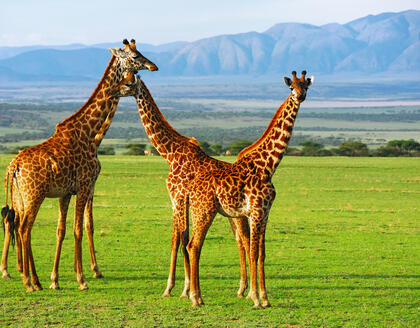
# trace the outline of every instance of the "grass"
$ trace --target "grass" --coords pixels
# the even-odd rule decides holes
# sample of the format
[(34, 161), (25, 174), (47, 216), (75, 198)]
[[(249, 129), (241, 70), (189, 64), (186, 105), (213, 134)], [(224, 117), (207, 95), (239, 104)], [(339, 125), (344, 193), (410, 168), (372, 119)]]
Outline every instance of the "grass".
[[(33, 227), (32, 240), (35, 261), (44, 291), (27, 294), (15, 267), (16, 255), (11, 251), (9, 269), (13, 279), (0, 281), (0, 326), (27, 327), (181, 327), (420, 327), (420, 219), (419, 203), (420, 187), (420, 158), (313, 158), (285, 157), (273, 179), (277, 192), (277, 198), (272, 208), (267, 230), (266, 243), (267, 252), (266, 273), (269, 297), (273, 308), (255, 311), (250, 300), (235, 298), (239, 282), (239, 263), (236, 246), (227, 220), (218, 215), (209, 232), (203, 249), (200, 268), (204, 307), (193, 309), (189, 300), (179, 298), (183, 285), (182, 259), (179, 255), (176, 287), (171, 298), (161, 298), (166, 282), (169, 265), (171, 229), (171, 207), (164, 183), (168, 170), (167, 164), (160, 158), (111, 156), (101, 158), (103, 168), (97, 183), (94, 202), (95, 234), (98, 261), (105, 278), (100, 280), (91, 279), (86, 235), (84, 239), (84, 270), (89, 287), (87, 291), (78, 291), (73, 266), (72, 207), (69, 211), (67, 237), (64, 243), (60, 268), (60, 291), (48, 290), (55, 248), (55, 232), (58, 209), (57, 199), (46, 199)], [(4, 169), (11, 157), (2, 155), (0, 159), (0, 170)]]

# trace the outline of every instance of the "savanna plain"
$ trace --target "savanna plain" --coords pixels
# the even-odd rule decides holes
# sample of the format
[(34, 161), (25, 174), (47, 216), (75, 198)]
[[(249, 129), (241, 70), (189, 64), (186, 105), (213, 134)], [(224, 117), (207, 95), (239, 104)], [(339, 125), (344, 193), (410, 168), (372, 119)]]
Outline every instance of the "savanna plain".
[[(200, 280), (205, 306), (193, 309), (189, 300), (179, 298), (183, 285), (183, 268), (181, 251), (178, 258), (177, 283), (170, 298), (160, 297), (165, 288), (169, 265), (172, 224), (170, 201), (164, 184), (168, 169), (166, 162), (159, 157), (101, 156), (102, 171), (97, 181), (94, 202), (95, 240), (99, 266), (105, 277), (95, 280), (90, 269), (86, 234), (84, 240), (84, 270), (90, 289), (79, 292), (73, 269), (73, 207), (69, 209), (67, 232), (60, 265), (60, 290), (48, 290), (55, 249), (58, 199), (45, 199), (32, 231), (32, 244), (36, 266), (44, 290), (28, 294), (15, 267), (16, 257), (14, 249), (10, 251), (9, 270), (13, 279), (0, 281), (0, 326), (23, 327), (316, 327), (420, 327), (420, 212), (419, 207), (420, 185), (420, 158), (285, 157), (273, 178), (277, 196), (271, 211), (266, 234), (266, 275), (271, 308), (254, 310), (251, 301), (235, 297), (239, 282), (239, 261), (237, 248), (227, 219), (217, 216), (206, 238), (200, 261)], [(12, 155), (0, 155), (0, 173), (4, 171)], [(235, 161), (231, 156), (222, 160)]]

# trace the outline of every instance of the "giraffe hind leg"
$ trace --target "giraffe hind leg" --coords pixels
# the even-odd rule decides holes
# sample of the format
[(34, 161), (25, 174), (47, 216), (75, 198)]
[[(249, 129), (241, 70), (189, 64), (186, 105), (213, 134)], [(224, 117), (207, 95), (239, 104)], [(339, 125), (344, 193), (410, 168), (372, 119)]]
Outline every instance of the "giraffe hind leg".
[(51, 274), (51, 280), (52, 284), (50, 285), (50, 289), (60, 289), (58, 280), (59, 276), (58, 272), (59, 270), (59, 264), (61, 252), (62, 244), (64, 240), (66, 232), (66, 221), (68, 206), (72, 195), (68, 195), (59, 199), (59, 218), (58, 222), (56, 236), (57, 234), (57, 241), (55, 258), (54, 263), (53, 270)]
[(99, 269), (96, 258), (96, 254), (94, 245), (94, 241), (93, 237), (94, 231), (93, 214), (92, 210), (93, 200), (93, 193), (92, 195), (89, 199), (86, 205), (84, 215), (85, 225), (85, 229), (87, 233), (89, 247), (91, 263), (91, 268), (94, 273), (93, 277), (98, 279), (104, 277), (102, 273)]
[(247, 219), (241, 218), (230, 218), (229, 220), (235, 239), (238, 249), (240, 260), (240, 284), (239, 288), (237, 292), (237, 297), (244, 297), (244, 293), (248, 286), (247, 276), (246, 259), (247, 255), (249, 258), (249, 225)]

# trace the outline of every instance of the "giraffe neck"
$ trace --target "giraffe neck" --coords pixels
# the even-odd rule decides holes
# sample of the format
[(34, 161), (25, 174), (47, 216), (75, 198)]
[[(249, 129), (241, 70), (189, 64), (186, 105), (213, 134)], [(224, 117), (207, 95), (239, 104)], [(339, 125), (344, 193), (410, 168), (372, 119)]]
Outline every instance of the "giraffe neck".
[(89, 145), (95, 145), (97, 148), (105, 135), (109, 127), (116, 109), (119, 101), (118, 97), (109, 98), (109, 93), (112, 88), (117, 85), (121, 79), (122, 71), (117, 58), (113, 55), (101, 79), (96, 88), (88, 100), (78, 111), (62, 122), (57, 125), (56, 132), (71, 132), (79, 143), (83, 142)]
[(275, 170), (286, 152), (287, 147), (290, 140), (293, 128), (300, 104), (294, 101), (290, 95), (276, 112), (268, 127), (260, 138), (255, 143), (241, 151), (238, 157), (238, 161), (252, 161), (258, 169), (270, 176), (274, 174)]
[(176, 151), (177, 148), (182, 147), (182, 144), (189, 140), (187, 137), (183, 136), (174, 129), (166, 120), (156, 104), (152, 96), (143, 81), (141, 80), (137, 91), (136, 98), (139, 114), (145, 129), (145, 131), (153, 145), (162, 157), (169, 161), (168, 156)]

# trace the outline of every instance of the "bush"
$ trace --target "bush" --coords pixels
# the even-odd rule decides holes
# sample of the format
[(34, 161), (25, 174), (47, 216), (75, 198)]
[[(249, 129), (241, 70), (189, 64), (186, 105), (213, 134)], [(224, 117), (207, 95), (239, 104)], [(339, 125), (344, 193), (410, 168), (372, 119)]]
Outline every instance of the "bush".
[(139, 144), (135, 143), (137, 144), (128, 144), (124, 147), (128, 149), (128, 151), (123, 154), (125, 155), (144, 155), (144, 152), (146, 148), (146, 144)]
[(300, 145), (302, 146), (302, 150), (301, 151), (304, 157), (305, 156), (324, 156), (322, 155), (321, 154), (321, 149), (322, 151), (324, 146), (322, 144), (311, 141), (304, 141), (306, 142), (301, 142)]
[(228, 150), (230, 151), (231, 155), (237, 155), (245, 148), (251, 145), (252, 143), (251, 141), (247, 140), (240, 140), (238, 141), (233, 143), (229, 146)]
[(98, 150), (98, 154), (101, 155), (115, 155), (115, 149), (113, 147), (109, 146), (100, 146), (100, 148)]
[(352, 142), (345, 142), (341, 144), (340, 145), (337, 150), (339, 155), (344, 156), (358, 157), (363, 156), (369, 156), (369, 150), (366, 144), (360, 142), (354, 141)]

